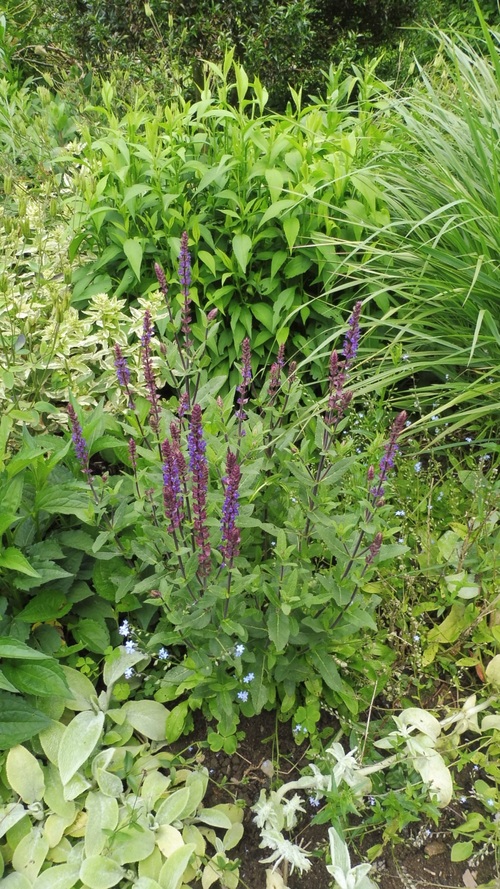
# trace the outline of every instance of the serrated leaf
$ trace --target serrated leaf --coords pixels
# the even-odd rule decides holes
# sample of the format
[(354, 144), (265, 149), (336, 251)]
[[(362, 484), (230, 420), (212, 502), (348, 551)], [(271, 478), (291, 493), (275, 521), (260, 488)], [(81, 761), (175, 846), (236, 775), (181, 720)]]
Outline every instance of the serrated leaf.
[(143, 253), (143, 248), (141, 242), (137, 239), (134, 238), (128, 239), (123, 243), (123, 250), (132, 269), (138, 281), (141, 279), (141, 269)]
[(252, 239), (246, 234), (235, 234), (232, 240), (232, 244), (233, 252), (241, 269), (245, 274), (248, 263), (249, 256), (252, 248)]
[(55, 591), (43, 591), (33, 597), (19, 613), (17, 619), (30, 623), (51, 621), (61, 617), (68, 613), (71, 609), (71, 603), (68, 602), (63, 592)]
[(32, 577), (40, 577), (39, 573), (33, 568), (20, 550), (15, 547), (8, 547), (0, 553), (0, 568), (16, 571)]
[(60, 743), (58, 755), (58, 762), (62, 783), (66, 785), (90, 756), (97, 744), (101, 736), (104, 724), (104, 716), (103, 712), (84, 711), (76, 715), (66, 728)]
[(11, 787), (27, 805), (31, 804), (42, 799), (45, 789), (45, 783), (42, 768), (31, 752), (21, 745), (17, 745), (8, 752), (6, 763), (6, 774)]
[(7, 692), (0, 692), (0, 711), (2, 717), (0, 721), (0, 749), (8, 749), (29, 739), (50, 725), (51, 721), (46, 715), (37, 710), (23, 699)]
[(92, 652), (103, 654), (110, 645), (110, 638), (109, 631), (103, 619), (100, 621), (88, 618), (79, 621), (78, 625), (74, 627), (72, 631), (76, 641)]
[(91, 889), (109, 889), (118, 884), (125, 874), (125, 870), (116, 862), (109, 858), (102, 856), (93, 856), (84, 860), (81, 866), (79, 876), (80, 880)]

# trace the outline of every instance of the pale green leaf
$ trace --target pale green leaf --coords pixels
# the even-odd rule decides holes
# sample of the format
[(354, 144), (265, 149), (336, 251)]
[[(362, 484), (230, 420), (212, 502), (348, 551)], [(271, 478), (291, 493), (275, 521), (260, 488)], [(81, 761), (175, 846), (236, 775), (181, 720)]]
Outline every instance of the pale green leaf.
[(104, 724), (104, 716), (102, 712), (83, 711), (75, 716), (66, 728), (59, 747), (58, 762), (62, 783), (67, 784), (89, 757), (100, 739)]
[(145, 656), (139, 652), (127, 652), (124, 646), (120, 646), (114, 650), (106, 659), (103, 674), (104, 683), (109, 687), (122, 678), (126, 669), (134, 666), (142, 660), (145, 660)]
[(0, 809), (0, 838), (4, 836), (15, 824), (23, 818), (26, 813), (25, 807), (20, 803), (9, 803), (1, 808)]
[(140, 824), (124, 828), (118, 832), (114, 833), (110, 847), (110, 853), (114, 860), (123, 865), (130, 863), (142, 861), (150, 856), (154, 849), (155, 845), (155, 833), (151, 830), (142, 828)]
[(454, 843), (451, 849), (451, 861), (456, 862), (464, 861), (468, 859), (472, 856), (474, 849), (474, 845), (472, 841), (466, 841), (464, 842)]
[(28, 835), (23, 837), (17, 845), (12, 856), (12, 865), (16, 871), (22, 873), (32, 882), (36, 879), (45, 860), (49, 848), (48, 843), (43, 834), (41, 825), (34, 826)]
[(184, 840), (179, 830), (169, 824), (164, 824), (159, 826), (155, 834), (156, 844), (165, 858), (167, 858), (173, 854), (173, 852), (185, 845)]
[(169, 711), (165, 708), (163, 704), (153, 700), (144, 700), (140, 701), (130, 701), (123, 705), (122, 710), (126, 715), (126, 719), (135, 730), (149, 739), (157, 741), (164, 741), (166, 737), (166, 728)]
[(92, 791), (87, 795), (85, 806), (88, 817), (85, 835), (85, 852), (87, 857), (99, 855), (108, 841), (109, 833), (115, 829), (118, 823), (119, 809), (117, 800), (102, 793)]
[(79, 879), (80, 864), (65, 863), (56, 866), (52, 865), (38, 876), (33, 885), (33, 889), (70, 889), (78, 883)]
[(156, 813), (156, 822), (159, 824), (170, 824), (179, 818), (189, 800), (189, 789), (184, 787), (170, 794), (161, 804)]
[(197, 822), (201, 822), (210, 826), (225, 829), (230, 829), (232, 825), (231, 821), (225, 812), (215, 807), (211, 808), (201, 809), (194, 820)]
[(27, 805), (31, 804), (42, 799), (45, 789), (45, 783), (42, 769), (36, 758), (23, 745), (18, 745), (9, 751), (6, 762), (6, 770), (7, 778), (11, 787)]
[(118, 884), (125, 874), (125, 870), (116, 862), (109, 858), (102, 856), (93, 856), (84, 860), (81, 866), (79, 877), (82, 882), (91, 889), (109, 889)]
[(160, 872), (159, 881), (162, 889), (180, 889), (178, 888), (195, 847), (193, 844), (188, 844), (178, 849), (167, 859)]

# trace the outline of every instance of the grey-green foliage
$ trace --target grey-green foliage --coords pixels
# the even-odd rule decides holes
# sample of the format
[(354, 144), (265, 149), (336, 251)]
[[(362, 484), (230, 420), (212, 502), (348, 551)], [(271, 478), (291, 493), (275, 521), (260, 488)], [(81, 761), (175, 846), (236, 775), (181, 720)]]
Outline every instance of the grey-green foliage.
[(69, 700), (51, 703), (47, 710), (53, 718), (30, 749), (18, 744), (10, 749), (6, 757), (0, 816), (0, 876), (5, 875), (1, 885), (34, 889), (69, 889), (83, 885), (92, 889), (108, 889), (116, 885), (138, 889), (173, 889), (190, 884), (199, 874), (206, 889), (219, 879), (227, 889), (235, 889), (238, 883), (238, 868), (225, 854), (239, 842), (243, 833), (241, 808), (232, 804), (202, 807), (208, 781), (208, 770), (181, 768), (182, 763), (163, 747), (169, 712), (163, 705), (153, 700), (133, 701), (116, 708), (111, 704), (113, 687), (126, 669), (144, 660), (142, 654), (121, 648), (108, 660), (104, 672), (105, 691), (97, 698), (92, 682), (72, 668), (63, 668), (70, 691)]

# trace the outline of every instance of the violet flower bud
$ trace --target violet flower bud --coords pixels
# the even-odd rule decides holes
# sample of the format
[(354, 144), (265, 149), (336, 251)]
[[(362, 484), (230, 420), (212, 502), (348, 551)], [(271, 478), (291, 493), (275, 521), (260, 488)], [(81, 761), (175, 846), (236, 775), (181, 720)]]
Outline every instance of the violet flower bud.
[(153, 333), (153, 327), (150, 313), (147, 309), (144, 316), (143, 331), (141, 340), (142, 350), (142, 361), (147, 397), (150, 403), (150, 422), (151, 428), (157, 436), (160, 424), (160, 408), (156, 385), (150, 346)]
[(167, 298), (168, 288), (165, 272), (162, 267), (159, 263), (155, 263), (154, 266), (155, 273), (162, 293)]
[(128, 408), (135, 411), (135, 406), (130, 389), (130, 372), (127, 361), (123, 353), (119, 344), (115, 344), (114, 349), (115, 358), (114, 363), (116, 371), (118, 383), (125, 391), (128, 397)]
[(83, 435), (82, 428), (72, 404), (70, 402), (67, 406), (67, 411), (70, 421), (72, 432), (72, 439), (76, 456), (81, 468), (82, 472), (89, 477), (91, 473), (89, 466), (89, 455), (87, 445)]
[(373, 561), (378, 554), (380, 550), (383, 538), (382, 532), (377, 532), (371, 544), (367, 553), (365, 561), (365, 565), (368, 567)]

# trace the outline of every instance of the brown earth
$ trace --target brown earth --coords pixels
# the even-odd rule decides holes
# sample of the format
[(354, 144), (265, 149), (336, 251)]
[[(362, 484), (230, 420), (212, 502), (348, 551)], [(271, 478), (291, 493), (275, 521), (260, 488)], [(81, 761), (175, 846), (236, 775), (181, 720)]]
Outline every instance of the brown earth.
[[(257, 801), (261, 789), (270, 787), (266, 763), (274, 763), (275, 772), (272, 780), (280, 784), (293, 779), (306, 765), (307, 744), (297, 747), (292, 736), (290, 724), (277, 723), (274, 713), (262, 713), (259, 717), (243, 720), (240, 727), (246, 734), (234, 755), (211, 751), (206, 747), (207, 726), (200, 718), (195, 730), (187, 741), (197, 760), (209, 769), (210, 780), (205, 806), (241, 800), (245, 802), (245, 833), (239, 845), (230, 855), (240, 859), (240, 886), (244, 889), (266, 889), (265, 865), (259, 862), (270, 854), (269, 850), (259, 848), (260, 833), (253, 823), (249, 808)], [(438, 830), (432, 825), (418, 824), (402, 838), (400, 843), (387, 848), (374, 864), (373, 877), (382, 889), (482, 889), (500, 889), (500, 849), (496, 856), (491, 849), (479, 864), (469, 867), (467, 862), (454, 863), (450, 860), (451, 830), (461, 816), (452, 804), (444, 814)], [(323, 853), (328, 847), (328, 825), (310, 824), (316, 810), (310, 807), (310, 820), (304, 815), (295, 840), (311, 852), (318, 851), (318, 857), (314, 857), (312, 870), (301, 876), (296, 873), (288, 877), (288, 889), (331, 889), (332, 879), (325, 869)], [(350, 847), (353, 861), (363, 860), (362, 850)], [(377, 836), (371, 833), (367, 848), (377, 843)]]

